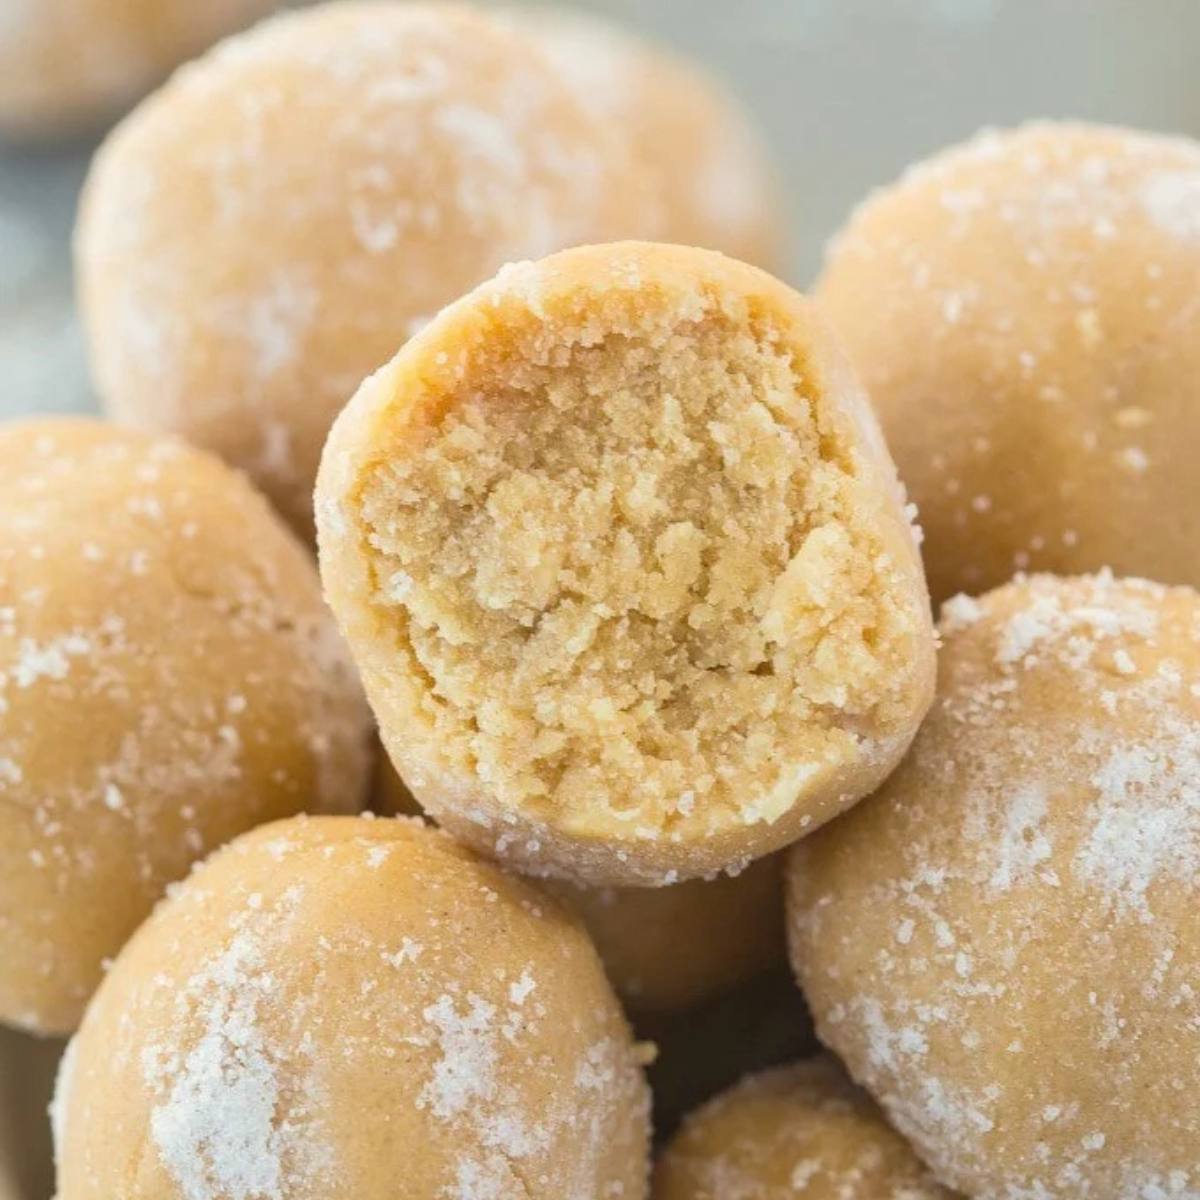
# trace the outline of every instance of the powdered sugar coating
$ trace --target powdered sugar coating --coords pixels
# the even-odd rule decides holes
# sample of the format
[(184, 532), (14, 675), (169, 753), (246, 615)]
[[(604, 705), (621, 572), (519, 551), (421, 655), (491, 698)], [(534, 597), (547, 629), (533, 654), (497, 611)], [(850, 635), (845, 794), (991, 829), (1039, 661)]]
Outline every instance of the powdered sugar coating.
[(1200, 486), (1186, 465), (1197, 452), (1195, 412), (1200, 356), (1200, 144), (1186, 139), (1071, 123), (1036, 123), (1013, 130), (989, 130), (910, 169), (900, 181), (867, 199), (831, 246), (816, 295), (847, 342), (926, 528), (925, 557), (934, 601), (999, 585), (1021, 570), (1094, 571), (1102, 567), (1172, 583), (1200, 584), (1194, 513), (1200, 509)]
[(178, 431), (247, 470), (297, 525), (309, 525), (313, 477), (328, 424), (360, 383), (441, 307), (509, 261), (645, 228), (640, 185), (617, 135), (586, 111), (552, 69), (520, 39), (462, 7), (369, 2), (329, 4), (275, 18), (191, 65), (117, 129), (97, 158), (85, 197), (77, 241), (81, 296), (99, 390), (109, 411), (123, 421)]
[(1193, 591), (1103, 575), (1080, 578), (1031, 577), (949, 610), (937, 700), (906, 762), (877, 795), (840, 823), (793, 851), (789, 881), (794, 963), (814, 1009), (820, 1032), (944, 1179), (969, 1194), (1008, 1200), (1200, 1195), (1195, 1153), (1200, 1121), (1182, 1098), (1194, 1090), (1200, 1043), (1200, 947), (1193, 918), (1200, 851), (1200, 598)]
[(848, 1080), (841, 1066), (826, 1056), (748, 1077), (692, 1114), (665, 1150), (656, 1168), (654, 1200), (951, 1200), (951, 1194), (940, 1186), (903, 1140), (889, 1128), (873, 1103)]
[(411, 1194), (441, 1200), (520, 1197), (524, 1200), (637, 1200), (645, 1195), (647, 1097), (630, 1035), (587, 938), (552, 902), (477, 861), (440, 834), (409, 820), (296, 819), (240, 838), (181, 885), (119, 958), (76, 1039), (71, 1081), (63, 1086), (59, 1186), (61, 1200), (122, 1196), (130, 1200), (348, 1200), (393, 1193), (398, 1179)]
[(4, 865), (0, 875), (0, 1017), (37, 1031), (70, 1031), (100, 976), (102, 960), (114, 954), (168, 884), (213, 846), (259, 822), (302, 810), (354, 811), (365, 784), (368, 718), (352, 668), (321, 600), (315, 570), (302, 548), (243, 480), (209, 457), (178, 444), (85, 421), (44, 421), (0, 429), (0, 808)]

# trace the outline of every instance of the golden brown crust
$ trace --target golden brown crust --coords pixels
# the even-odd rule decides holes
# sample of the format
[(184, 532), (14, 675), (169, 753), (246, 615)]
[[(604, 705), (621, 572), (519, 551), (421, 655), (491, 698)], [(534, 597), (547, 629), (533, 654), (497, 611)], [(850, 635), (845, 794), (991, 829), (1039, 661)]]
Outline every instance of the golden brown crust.
[(257, 823), (305, 810), (355, 812), (366, 782), (369, 717), (351, 664), (321, 598), (312, 559), (247, 483), (217, 460), (180, 444), (83, 420), (43, 420), (0, 427), (0, 893), (0, 1019), (44, 1032), (72, 1030), (102, 970), (168, 884), (211, 848)]
[[(901, 755), (932, 694), (932, 638), (918, 556), (886, 450), (853, 379), (819, 319), (799, 296), (758, 270), (701, 250), (633, 243), (579, 249), (511, 268), (447, 310), (362, 388), (331, 431), (318, 484), (318, 524), (325, 591), (357, 656), (389, 752), (422, 805), (456, 835), (525, 869), (606, 884), (660, 884), (725, 868), (785, 845), (870, 791)], [(662, 570), (620, 565), (631, 541)], [(650, 691), (630, 709), (622, 696), (644, 675)], [(598, 625), (576, 650), (573, 620)], [(612, 492), (615, 502), (592, 521), (593, 498)], [(650, 482), (622, 475), (629, 464), (645, 463)], [(554, 667), (559, 626), (569, 666)], [(653, 698), (659, 687), (678, 693), (669, 705)], [(679, 407), (683, 444), (668, 430)], [(541, 642), (523, 632), (541, 624)]]
[(862, 205), (833, 244), (815, 295), (848, 344), (927, 535), (924, 551), (932, 595), (937, 604), (960, 590), (975, 594), (1005, 582), (1018, 570), (1085, 572), (1104, 568), (1172, 583), (1200, 584), (1200, 479), (1190, 467), (1199, 450), (1195, 381), (1200, 374), (1200, 220), (1200, 143), (1118, 129), (1067, 123), (1038, 123), (1008, 131), (989, 131), (924, 163)]
[(60, 1200), (224, 1200), (228, 1196), (286, 1195), (291, 1200), (348, 1200), (395, 1194), (397, 1179), (414, 1197), (519, 1196), (532, 1200), (592, 1200), (609, 1195), (645, 1200), (649, 1099), (628, 1028), (589, 941), (572, 917), (536, 890), (499, 871), (417, 820), (302, 818), (258, 830), (233, 842), (180, 886), (131, 941), (104, 982), (74, 1043), (57, 1099)]
[(793, 851), (787, 871), (793, 960), (824, 1041), (839, 1053), (940, 1176), (969, 1195), (995, 1198), (1184, 1195), (1200, 1187), (1195, 1155), (1200, 1119), (1180, 1098), (1196, 1090), (1200, 1040), (1192, 1014), (1200, 983), (1200, 946), (1195, 919), (1200, 841), (1200, 598), (1193, 590), (1105, 576), (1024, 578), (973, 601), (961, 597), (944, 608), (938, 697), (907, 758), (876, 795)]
[(891, 1130), (867, 1095), (854, 1087), (836, 1060), (826, 1056), (749, 1077), (692, 1114), (658, 1160), (653, 1187), (654, 1200), (951, 1200), (952, 1194), (940, 1186), (899, 1135)]

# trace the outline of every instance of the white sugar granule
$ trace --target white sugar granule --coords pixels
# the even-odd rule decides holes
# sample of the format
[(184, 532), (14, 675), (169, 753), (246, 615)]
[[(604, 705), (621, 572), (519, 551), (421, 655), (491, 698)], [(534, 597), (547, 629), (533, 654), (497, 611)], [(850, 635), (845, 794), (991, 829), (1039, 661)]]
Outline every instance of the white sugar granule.
[(1146, 893), (1155, 882), (1164, 878), (1192, 880), (1200, 869), (1200, 726), (1178, 718), (1160, 717), (1155, 734), (1138, 743), (1118, 745), (1109, 751), (1090, 781), (1098, 795), (1086, 814), (1085, 835), (1072, 865), (1078, 877), (1106, 892), (1124, 910), (1135, 912), (1147, 921), (1151, 916)]
[(990, 887), (999, 891), (1007, 891), (1016, 883), (1028, 879), (1036, 867), (1050, 858), (1052, 851), (1052, 842), (1042, 828), (1048, 812), (1045, 791), (1037, 787), (1027, 785), (1016, 790), (1009, 803), (999, 838), (995, 846), (995, 866), (989, 880)]
[(287, 1200), (300, 1171), (307, 1187), (327, 1163), (311, 1127), (294, 1108), (282, 1119), (280, 1075), (259, 1019), (261, 1007), (270, 1003), (273, 985), (256, 941), (245, 931), (236, 934), (225, 952), (189, 982), (184, 993), (193, 997), (201, 1036), (180, 1062), (152, 1046), (143, 1051), (143, 1073), (149, 1086), (163, 1095), (151, 1114), (151, 1136), (163, 1164), (187, 1200)]
[(459, 1013), (452, 996), (444, 995), (423, 1011), (423, 1017), (437, 1029), (441, 1056), (435, 1065), (432, 1078), (421, 1091), (417, 1101), (420, 1106), (428, 1106), (439, 1119), (448, 1120), (462, 1113), (472, 1102), (491, 1099), (496, 1089), (495, 1075), (498, 1063), (496, 1010), (494, 1005), (473, 993), (467, 997), (466, 1012)]

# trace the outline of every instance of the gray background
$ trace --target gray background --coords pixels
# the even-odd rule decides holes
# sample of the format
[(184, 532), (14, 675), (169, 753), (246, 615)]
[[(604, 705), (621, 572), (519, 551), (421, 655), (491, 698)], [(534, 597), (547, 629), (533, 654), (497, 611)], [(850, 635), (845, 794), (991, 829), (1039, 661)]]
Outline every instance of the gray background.
[[(1007, 124), (1033, 115), (1073, 116), (1200, 134), (1200, 3), (1194, 0), (781, 0), (582, 0), (580, 6), (603, 12), (694, 54), (727, 77), (757, 115), (775, 152), (788, 198), (792, 235), (791, 281), (804, 286), (815, 271), (824, 241), (863, 192), (894, 177), (908, 161), (989, 124)], [(68, 240), (76, 194), (90, 149), (88, 145), (0, 152), (0, 416), (91, 408), (82, 348), (70, 305)]]

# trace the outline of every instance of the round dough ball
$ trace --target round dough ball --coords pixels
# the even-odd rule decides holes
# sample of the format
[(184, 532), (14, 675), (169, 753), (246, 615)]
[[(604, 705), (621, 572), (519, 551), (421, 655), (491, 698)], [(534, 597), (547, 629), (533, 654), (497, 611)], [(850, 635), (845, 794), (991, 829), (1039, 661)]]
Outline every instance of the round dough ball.
[(924, 554), (934, 601), (998, 586), (1025, 568), (1066, 573), (1111, 569), (1174, 583), (1200, 584), (1200, 477), (1190, 467), (1200, 451), (1197, 384), (1200, 362), (1200, 143), (1071, 124), (1039, 124), (1004, 133), (987, 133), (922, 165), (863, 205), (833, 247), (817, 292), (863, 378), (927, 536)]
[(788, 868), (794, 962), (824, 1041), (840, 1054), (943, 1180), (972, 1196), (1077, 1200), (1080, 1196), (1141, 1198), (1200, 1195), (1200, 1114), (1189, 1099), (1200, 1084), (1200, 689), (1200, 597), (1194, 591), (1102, 577), (1023, 579), (974, 601), (961, 598), (945, 608), (938, 698), (908, 757), (876, 796), (796, 849)]
[(705, 250), (631, 243), (583, 248), (510, 268), (444, 312), (362, 388), (332, 429), (317, 488), (321, 562), (327, 594), (357, 657), (388, 753), (423, 807), (459, 838), (525, 870), (601, 885), (660, 885), (725, 870), (788, 844), (872, 790), (901, 758), (931, 698), (934, 672), (932, 630), (921, 567), (890, 459), (839, 351), (804, 299), (760, 271)]
[(630, 1010), (639, 1014), (668, 1013), (690, 1008), (727, 992), (786, 961), (780, 856), (774, 854), (751, 864), (735, 876), (724, 875), (654, 888), (591, 888), (548, 879), (545, 886), (578, 913), (595, 944), (613, 985)]
[(204, 50), (216, 40), (277, 7), (276, 0), (0, 0), (0, 132), (21, 137), (77, 132), (97, 124), (138, 97), (179, 63)]
[[(589, 888), (562, 881), (546, 880), (548, 889), (577, 913), (591, 936), (613, 985), (627, 1006), (641, 1015), (679, 1011), (718, 996), (786, 961), (780, 856), (774, 855), (753, 863), (736, 876), (725, 875), (658, 888)], [(375, 811), (388, 816), (421, 815), (421, 808), (387, 758), (381, 755), (375, 792)]]
[(640, 40), (618, 26), (577, 10), (544, 7), (510, 11), (510, 21), (534, 38), (589, 110), (626, 133), (636, 167), (651, 183), (658, 208), (655, 235), (659, 240), (713, 249), (771, 270), (780, 269), (783, 260), (782, 205), (766, 150), (749, 114), (723, 83), (686, 58)]
[(70, 1032), (100, 979), (103, 962), (118, 951), (164, 890), (209, 850), (256, 824), (305, 810), (355, 811), (366, 783), (369, 718), (350, 662), (321, 598), (317, 574), (308, 554), (244, 480), (215, 459), (180, 444), (83, 420), (43, 420), (0, 427), (0, 1019), (39, 1032)]
[(246, 470), (298, 528), (311, 534), (312, 484), (329, 424), (360, 383), (438, 310), (511, 260), (644, 229), (640, 186), (617, 133), (594, 118), (528, 41), (454, 5), (335, 3), (279, 17), (222, 46), (180, 74), (125, 121), (99, 152), (85, 192), (76, 242), (80, 297), (98, 391), (109, 414), (122, 422), (178, 432)]
[(643, 1200), (647, 1192), (648, 1094), (628, 1027), (585, 933), (558, 905), (415, 820), (300, 819), (254, 831), (215, 856), (172, 895), (126, 947), (98, 992), (71, 1050), (56, 1102), (60, 1200), (235, 1200), (281, 1195), (293, 1200), (387, 1200), (404, 1196), (544, 1200)]
[(870, 1099), (853, 1086), (835, 1060), (826, 1056), (751, 1076), (692, 1114), (658, 1160), (653, 1189), (654, 1200), (841, 1200), (952, 1200), (901, 1138), (886, 1123)]

